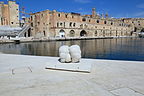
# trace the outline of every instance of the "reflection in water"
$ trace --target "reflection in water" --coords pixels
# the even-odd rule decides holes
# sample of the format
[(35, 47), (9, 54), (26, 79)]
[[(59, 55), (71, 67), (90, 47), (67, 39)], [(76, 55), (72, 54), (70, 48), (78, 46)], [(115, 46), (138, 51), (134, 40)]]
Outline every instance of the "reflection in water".
[(2, 52), (12, 54), (18, 54), (29, 55), (46, 56), (58, 56), (58, 50), (60, 46), (65, 45), (72, 45), (76, 44), (80, 46), (82, 51), (82, 57), (84, 58), (103, 59), (107, 59), (124, 60), (135, 60), (144, 61), (144, 39), (142, 38), (121, 38), (117, 39), (105, 39), (87, 40), (69, 41), (61, 41), (45, 42), (41, 42), (25, 43), (17, 44), (19, 45), (13, 44), (1, 44), (0, 47), (0, 52)]

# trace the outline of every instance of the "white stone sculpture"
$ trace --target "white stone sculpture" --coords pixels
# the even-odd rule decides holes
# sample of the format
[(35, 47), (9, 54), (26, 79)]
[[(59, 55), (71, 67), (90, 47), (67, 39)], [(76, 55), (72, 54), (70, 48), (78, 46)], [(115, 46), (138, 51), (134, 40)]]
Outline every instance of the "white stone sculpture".
[(81, 51), (79, 46), (77, 45), (72, 45), (71, 47), (64, 45), (63, 47), (62, 45), (59, 49), (59, 53), (60, 59), (58, 60), (62, 63), (70, 63), (71, 62), (76, 63), (80, 61), (81, 57)]
[(69, 51), (69, 46), (63, 45), (65, 46), (61, 46), (59, 49), (59, 53), (60, 59), (58, 60), (62, 63), (67, 63), (71, 62), (71, 57)]
[(72, 60), (73, 64), (74, 63), (80, 62), (81, 56), (81, 51), (79, 46), (77, 45), (72, 45), (69, 49)]

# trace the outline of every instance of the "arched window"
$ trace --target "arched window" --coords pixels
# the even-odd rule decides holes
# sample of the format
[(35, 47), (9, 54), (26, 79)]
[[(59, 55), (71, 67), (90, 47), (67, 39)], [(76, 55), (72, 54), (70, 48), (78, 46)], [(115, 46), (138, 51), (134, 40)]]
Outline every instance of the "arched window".
[(75, 28), (76, 23), (74, 23), (73, 25)]
[(104, 24), (107, 24), (107, 21), (104, 21)]
[(59, 17), (62, 15), (58, 14), (58, 18)]
[(87, 34), (85, 30), (82, 30), (80, 33), (80, 35), (81, 37), (86, 36), (87, 36)]
[(98, 23), (99, 23), (99, 20), (95, 21)]
[(70, 37), (74, 37), (75, 35), (75, 31), (73, 30), (71, 30), (69, 35)]
[(89, 27), (85, 24), (85, 26), (84, 24), (85, 28)]
[(40, 22), (37, 22), (38, 25), (40, 25)]
[(68, 16), (66, 13), (65, 15), (66, 19)]
[(80, 28), (83, 28), (83, 24), (82, 25), (81, 23)]
[(85, 22), (86, 20), (86, 18), (84, 18), (81, 20)]
[(45, 31), (43, 31), (44, 37), (46, 35)]
[(59, 32), (59, 36), (61, 37), (65, 37), (65, 32), (62, 28)]
[(72, 22), (70, 22), (69, 26), (72, 27)]
[(60, 27), (61, 26), (64, 24), (60, 23)]

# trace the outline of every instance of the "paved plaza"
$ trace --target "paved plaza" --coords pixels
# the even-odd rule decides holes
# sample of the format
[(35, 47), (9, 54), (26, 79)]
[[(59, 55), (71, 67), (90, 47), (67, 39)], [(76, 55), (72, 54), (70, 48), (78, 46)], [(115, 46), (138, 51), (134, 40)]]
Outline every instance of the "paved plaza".
[(1, 96), (144, 96), (144, 62), (130, 61), (122, 61), (110, 60), (88, 59), (82, 59), (80, 63), (83, 64), (91, 64), (91, 73), (75, 72), (53, 70), (45, 69), (48, 63), (49, 64), (56, 64), (58, 61), (58, 57), (33, 56), (14, 55), (6, 54), (0, 54), (0, 87), (1, 85), (0, 92)]

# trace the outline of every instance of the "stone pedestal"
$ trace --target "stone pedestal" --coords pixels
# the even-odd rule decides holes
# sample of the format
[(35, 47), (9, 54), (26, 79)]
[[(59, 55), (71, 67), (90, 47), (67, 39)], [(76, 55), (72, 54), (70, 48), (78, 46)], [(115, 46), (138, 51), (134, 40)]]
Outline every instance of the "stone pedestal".
[(58, 62), (55, 64), (49, 64), (49, 62), (46, 66), (46, 69), (55, 70), (64, 71), (77, 72), (90, 73), (91, 71), (91, 64), (81, 63), (62, 63)]

